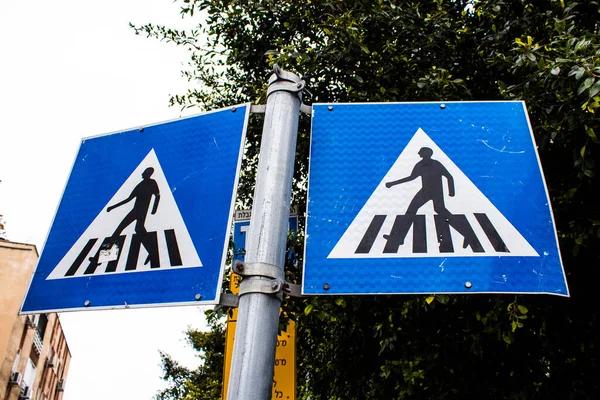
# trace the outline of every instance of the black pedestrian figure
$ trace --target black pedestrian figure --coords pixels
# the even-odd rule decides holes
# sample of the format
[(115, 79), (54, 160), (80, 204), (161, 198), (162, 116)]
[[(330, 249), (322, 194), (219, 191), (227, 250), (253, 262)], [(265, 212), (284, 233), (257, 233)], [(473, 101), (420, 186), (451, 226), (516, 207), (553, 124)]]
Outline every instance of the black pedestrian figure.
[(152, 196), (154, 196), (154, 202), (151, 214), (155, 214), (157, 210), (160, 199), (160, 193), (156, 181), (150, 178), (155, 170), (151, 166), (142, 173), (143, 180), (133, 190), (128, 198), (114, 205), (107, 208), (108, 212), (129, 202), (135, 198), (135, 202), (133, 208), (123, 219), (111, 237), (116, 237), (120, 236), (123, 230), (133, 222), (136, 221), (135, 232), (139, 234), (146, 234), (145, 222), (148, 212)]
[[(106, 240), (101, 247), (101, 250), (108, 250), (115, 245), (121, 247), (125, 237), (120, 238), (123, 230), (135, 221), (135, 231), (137, 238), (134, 235), (134, 242), (137, 242), (138, 250), (140, 242), (149, 254), (143, 264), (151, 263), (151, 267), (155, 268), (159, 267), (159, 259), (157, 243), (148, 233), (145, 224), (153, 195), (154, 199), (151, 214), (155, 214), (159, 205), (160, 197), (160, 192), (156, 181), (150, 178), (154, 172), (154, 168), (150, 167), (145, 169), (142, 175), (143, 180), (134, 188), (129, 196), (124, 200), (108, 207), (106, 211), (110, 212), (114, 209), (123, 205), (135, 199), (132, 210), (126, 215), (117, 227), (111, 237)], [(100, 251), (94, 257), (90, 257), (90, 270), (95, 270), (98, 264)], [(133, 269), (136, 267), (128, 265), (126, 269)], [(132, 248), (136, 247), (132, 244)]]
[[(393, 252), (397, 251), (398, 246), (404, 244), (404, 240), (411, 226), (415, 225), (415, 236), (420, 238), (420, 244), (413, 243), (413, 252), (426, 252), (425, 233), (425, 225), (423, 217), (419, 218), (416, 214), (419, 209), (428, 202), (432, 200), (434, 210), (436, 214), (436, 225), (452, 226), (464, 237), (463, 248), (470, 246), (476, 252), (481, 252), (483, 249), (464, 215), (454, 215), (445, 206), (443, 187), (443, 178), (446, 178), (448, 185), (448, 195), (453, 198), (455, 194), (454, 178), (439, 161), (432, 159), (433, 149), (423, 146), (418, 153), (422, 159), (415, 166), (410, 176), (395, 181), (387, 182), (385, 187), (390, 188), (396, 185), (411, 181), (421, 176), (422, 187), (413, 198), (408, 207), (405, 216), (398, 216), (397, 221), (392, 228), (390, 235), (382, 235), (389, 242), (383, 252)], [(449, 232), (445, 235), (437, 235), (441, 251), (446, 252), (452, 249)]]
[(421, 176), (422, 181), (422, 189), (415, 195), (406, 212), (407, 215), (415, 215), (418, 209), (429, 201), (433, 201), (434, 211), (440, 215), (447, 215), (452, 214), (446, 209), (444, 199), (442, 177), (446, 178), (448, 182), (448, 193), (451, 198), (455, 195), (454, 181), (452, 176), (440, 162), (431, 158), (433, 154), (433, 150), (427, 147), (422, 147), (418, 153), (422, 159), (415, 166), (410, 176), (394, 181), (386, 183), (386, 187), (390, 188), (396, 185), (411, 181)]

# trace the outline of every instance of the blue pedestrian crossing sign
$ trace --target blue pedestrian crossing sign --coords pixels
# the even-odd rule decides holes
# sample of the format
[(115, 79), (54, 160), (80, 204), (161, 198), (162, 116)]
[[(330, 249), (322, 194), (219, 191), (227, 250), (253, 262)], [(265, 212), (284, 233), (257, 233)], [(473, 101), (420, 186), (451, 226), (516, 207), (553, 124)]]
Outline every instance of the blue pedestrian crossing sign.
[(161, 305), (214, 304), (218, 302), (227, 251), (235, 197), (250, 105), (242, 105), (150, 126), (86, 139), (82, 142), (22, 309), (23, 313), (90, 309), (123, 308)]
[[(233, 261), (238, 260), (243, 262), (245, 257), (246, 247), (247, 242), (246, 241), (248, 233), (250, 229), (250, 223), (252, 212), (251, 208), (247, 210), (236, 210), (234, 218), (233, 234), (234, 248)], [(298, 221), (297, 208), (292, 208), (291, 206), (288, 222), (288, 232), (292, 233), (298, 231)]]
[(314, 105), (313, 112), (303, 291), (307, 294), (491, 293), (544, 293), (569, 296), (548, 196), (524, 102), (450, 102), (441, 103), (342, 104)]

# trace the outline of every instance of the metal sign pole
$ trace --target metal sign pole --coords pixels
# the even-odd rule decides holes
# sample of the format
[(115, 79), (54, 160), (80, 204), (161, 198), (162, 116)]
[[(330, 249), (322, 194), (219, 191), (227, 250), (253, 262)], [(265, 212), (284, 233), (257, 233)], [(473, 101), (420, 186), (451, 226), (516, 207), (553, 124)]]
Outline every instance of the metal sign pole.
[(282, 286), (284, 282), (284, 258), (288, 225), (291, 190), (301, 96), (304, 83), (297, 75), (281, 70), (276, 64), (269, 82), (268, 94), (252, 213), (244, 266), (245, 276), (241, 284), (238, 317), (227, 400), (246, 400), (269, 399), (271, 395)]

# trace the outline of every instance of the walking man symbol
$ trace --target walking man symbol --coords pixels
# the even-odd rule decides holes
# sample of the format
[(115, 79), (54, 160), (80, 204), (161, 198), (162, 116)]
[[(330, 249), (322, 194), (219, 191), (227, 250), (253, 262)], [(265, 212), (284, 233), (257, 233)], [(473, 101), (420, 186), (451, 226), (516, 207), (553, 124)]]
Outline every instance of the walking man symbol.
[(145, 226), (145, 222), (148, 212), (152, 196), (154, 196), (154, 202), (151, 214), (155, 214), (157, 210), (160, 199), (160, 193), (156, 181), (150, 178), (154, 172), (153, 168), (149, 166), (142, 174), (143, 179), (133, 190), (128, 198), (112, 206), (109, 206), (106, 211), (108, 212), (129, 202), (135, 198), (135, 202), (133, 208), (123, 219), (112, 235), (114, 237), (120, 236), (121, 232), (134, 221), (136, 221), (135, 232), (139, 234), (143, 234), (147, 233)]
[(429, 201), (433, 201), (434, 211), (440, 215), (447, 215), (451, 214), (445, 207), (443, 192), (443, 186), (442, 177), (446, 178), (448, 182), (449, 196), (453, 198), (455, 194), (454, 181), (452, 176), (440, 162), (431, 158), (434, 151), (427, 147), (422, 147), (418, 153), (422, 160), (417, 163), (409, 177), (386, 183), (387, 188), (413, 180), (420, 176), (422, 180), (422, 189), (415, 195), (406, 212), (407, 215), (415, 215), (418, 209)]
[[(447, 226), (451, 226), (464, 237), (463, 248), (470, 246), (474, 252), (483, 252), (484, 250), (464, 215), (454, 215), (445, 206), (442, 178), (446, 178), (448, 185), (448, 196), (455, 197), (454, 178), (440, 162), (432, 158), (433, 150), (427, 147), (422, 147), (417, 154), (423, 159), (416, 164), (410, 176), (394, 181), (388, 182), (384, 185), (388, 188), (420, 178), (422, 182), (422, 187), (413, 198), (408, 207), (404, 216), (398, 215), (389, 235), (382, 235), (388, 242), (384, 250), (385, 253), (396, 252), (399, 246), (404, 244), (405, 238), (411, 226), (413, 226), (415, 237), (425, 237), (425, 229), (424, 216), (417, 215), (417, 211), (428, 202), (432, 200), (434, 210), (436, 214), (435, 219), (438, 230), (438, 240), (441, 251), (452, 248), (451, 237)], [(422, 241), (422, 246), (415, 242), (413, 246), (415, 252), (426, 252), (426, 243)]]
[[(101, 250), (108, 251), (116, 244), (120, 249), (119, 239), (124, 229), (135, 221), (135, 232), (140, 239), (141, 243), (147, 251), (148, 255), (144, 263), (145, 264), (151, 263), (152, 268), (159, 267), (159, 259), (157, 242), (149, 236), (145, 224), (152, 198), (154, 198), (151, 214), (154, 215), (157, 211), (160, 200), (160, 192), (157, 183), (151, 177), (154, 172), (154, 168), (150, 167), (145, 169), (142, 175), (143, 180), (133, 189), (129, 197), (118, 203), (108, 207), (105, 211), (110, 212), (114, 209), (124, 205), (135, 199), (132, 210), (127, 214), (116, 228), (109, 241), (102, 246)], [(89, 259), (92, 263), (98, 264), (100, 252)]]
[(74, 277), (155, 270), (180, 267), (185, 268), (198, 267), (202, 264), (178, 207), (163, 170), (153, 148), (131, 173), (112, 197), (97, 208), (97, 215), (75, 242), (47, 279), (60, 279), (68, 277)]

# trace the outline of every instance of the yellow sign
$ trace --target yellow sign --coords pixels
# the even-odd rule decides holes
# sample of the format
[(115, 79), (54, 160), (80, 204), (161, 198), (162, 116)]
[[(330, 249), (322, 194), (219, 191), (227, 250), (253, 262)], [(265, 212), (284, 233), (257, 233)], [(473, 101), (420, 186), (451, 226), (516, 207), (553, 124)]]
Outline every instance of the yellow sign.
[[(296, 400), (296, 336), (295, 321), (290, 321), (286, 330), (279, 335), (277, 339), (272, 395), (272, 399)], [(227, 324), (225, 354), (223, 392), (223, 399), (226, 399), (233, 350), (235, 331), (237, 319), (237, 308), (234, 308), (232, 315), (228, 317)], [(232, 278), (230, 282), (230, 290), (235, 294), (239, 293), (239, 287), (241, 280), (240, 276), (236, 274), (232, 274)]]

